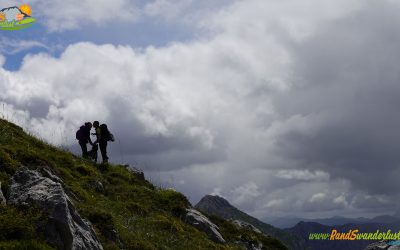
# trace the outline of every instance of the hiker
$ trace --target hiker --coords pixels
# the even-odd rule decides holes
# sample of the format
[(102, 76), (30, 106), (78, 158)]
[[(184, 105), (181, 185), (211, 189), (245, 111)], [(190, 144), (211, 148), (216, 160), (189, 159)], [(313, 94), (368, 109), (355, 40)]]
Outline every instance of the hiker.
[(100, 150), (102, 157), (103, 161), (101, 162), (104, 164), (108, 164), (107, 147), (108, 141), (114, 141), (113, 135), (110, 133), (108, 129), (106, 124), (101, 124), (100, 126), (98, 121), (94, 121), (93, 124), (94, 127), (96, 131), (96, 141), (93, 143), (95, 144), (99, 143)]
[(88, 157), (87, 144), (88, 143), (89, 143), (92, 145), (93, 145), (93, 141), (92, 143), (90, 136), (90, 131), (92, 127), (92, 123), (88, 122), (86, 122), (83, 126), (82, 125), (76, 133), (76, 138), (79, 142), (79, 144), (82, 150), (82, 157), (86, 158)]

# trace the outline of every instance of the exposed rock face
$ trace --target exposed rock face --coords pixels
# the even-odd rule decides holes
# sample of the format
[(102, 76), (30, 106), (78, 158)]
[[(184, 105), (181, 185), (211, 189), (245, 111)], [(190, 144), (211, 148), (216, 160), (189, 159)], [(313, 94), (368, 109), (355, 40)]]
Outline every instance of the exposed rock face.
[(186, 223), (187, 223), (197, 228), (197, 229), (206, 233), (210, 239), (216, 242), (221, 243), (225, 243), (225, 241), (219, 231), (219, 228), (213, 223), (205, 216), (198, 211), (194, 209), (187, 209), (187, 214), (186, 212), (185, 219)]
[[(262, 233), (259, 229), (255, 227), (251, 224), (240, 220), (234, 220), (230, 222), (234, 223), (233, 224), (240, 228), (243, 228), (254, 231), (254, 232), (262, 234)], [(237, 242), (243, 244), (246, 248), (246, 250), (261, 250), (263, 245), (262, 243), (257, 241), (253, 241), (249, 240), (250, 241), (243, 241)]]
[(259, 229), (255, 227), (251, 224), (240, 220), (233, 220), (232, 223), (238, 227), (240, 228), (244, 228), (249, 229), (253, 231), (261, 234), (262, 233)]
[(5, 205), (6, 204), (6, 200), (2, 192), (1, 187), (1, 181), (0, 183), (0, 205)]
[(36, 205), (42, 208), (44, 212), (48, 215), (48, 221), (46, 226), (45, 235), (49, 243), (60, 249), (103, 249), (95, 234), (89, 222), (82, 219), (75, 209), (69, 198), (66, 194), (62, 185), (62, 181), (56, 176), (49, 171), (45, 173), (50, 177), (45, 177), (42, 173), (24, 168), (16, 173), (12, 178), (12, 184), (10, 190), (10, 197), (8, 203), (20, 206), (25, 206)]
[(136, 176), (139, 177), (137, 178), (144, 181), (145, 179), (145, 177), (143, 171), (142, 171), (135, 167), (131, 166), (127, 164), (123, 166), (125, 167), (125, 168)]
[[(379, 242), (373, 243), (369, 245), (364, 249), (366, 250), (400, 250), (400, 245), (394, 244), (390, 244), (391, 241), (381, 241)], [(397, 240), (396, 243), (398, 243)]]

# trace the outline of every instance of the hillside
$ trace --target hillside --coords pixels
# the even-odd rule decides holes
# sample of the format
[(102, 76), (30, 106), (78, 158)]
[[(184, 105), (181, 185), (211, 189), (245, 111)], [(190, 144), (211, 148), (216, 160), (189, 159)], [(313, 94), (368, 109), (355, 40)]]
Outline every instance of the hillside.
[[(80, 248), (95, 249), (254, 249), (256, 245), (263, 249), (286, 249), (283, 245), (277, 240), (247, 229), (238, 227), (227, 221), (216, 217), (210, 222), (207, 218), (197, 214), (185, 196), (173, 190), (159, 188), (144, 179), (143, 173), (138, 172), (134, 169), (118, 165), (96, 165), (70, 153), (59, 149), (25, 133), (20, 127), (0, 119), (0, 182), (1, 186), (0, 199), (0, 249), (72, 249), (74, 245), (87, 246)], [(199, 224), (207, 225), (200, 229)]]
[(249, 223), (257, 228), (265, 234), (275, 237), (280, 240), (291, 249), (301, 250), (305, 248), (304, 240), (302, 238), (294, 236), (287, 232), (281, 229), (276, 228), (253, 217), (241, 211), (232, 205), (227, 201), (221, 197), (218, 196), (206, 195), (195, 205), (195, 208), (205, 213), (205, 214), (217, 216), (227, 219), (240, 220)]

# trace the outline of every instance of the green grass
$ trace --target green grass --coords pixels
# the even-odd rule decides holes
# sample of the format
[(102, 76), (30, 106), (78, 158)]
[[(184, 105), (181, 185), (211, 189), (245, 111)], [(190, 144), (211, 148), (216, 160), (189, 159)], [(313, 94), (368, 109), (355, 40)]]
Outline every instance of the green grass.
[(33, 246), (30, 249), (52, 249), (44, 243), (44, 236), (39, 232), (43, 231), (46, 221), (46, 217), (36, 208), (17, 209), (11, 206), (4, 206), (0, 205), (0, 249), (29, 249), (27, 246)]
[[(143, 181), (120, 165), (99, 166), (87, 161), (68, 152), (59, 149), (25, 133), (20, 127), (0, 119), (0, 181), (6, 198), (9, 194), (10, 178), (20, 166), (24, 166), (33, 169), (43, 166), (51, 168), (64, 182), (68, 193), (72, 193), (71, 197), (75, 206), (80, 214), (92, 223), (104, 249), (161, 249), (244, 249), (232, 243), (223, 245), (209, 240), (206, 234), (183, 222), (182, 217), (185, 210), (190, 204), (186, 197), (179, 192), (159, 188), (147, 181)], [(43, 239), (40, 225), (43, 218), (39, 210), (20, 211), (10, 206), (0, 208), (0, 249), (50, 249)], [(222, 219), (217, 222), (223, 224), (224, 232), (228, 232)], [(118, 237), (114, 235), (116, 230)], [(235, 234), (230, 231), (229, 235)]]

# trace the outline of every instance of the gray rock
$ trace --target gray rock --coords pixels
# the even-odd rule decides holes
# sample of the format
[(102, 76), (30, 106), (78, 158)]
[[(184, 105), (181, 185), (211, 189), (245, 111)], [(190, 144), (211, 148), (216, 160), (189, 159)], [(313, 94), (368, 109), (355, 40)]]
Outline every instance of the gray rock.
[(2, 192), (1, 187), (1, 181), (0, 184), (0, 205), (6, 205), (6, 200)]
[[(396, 241), (381, 241), (370, 244), (364, 249), (366, 250), (400, 250), (400, 245), (398, 245), (400, 242)], [(394, 243), (395, 242), (397, 244), (390, 244), (390, 242)]]
[(204, 232), (208, 235), (209, 239), (210, 239), (218, 243), (225, 243), (225, 241), (219, 231), (219, 228), (213, 223), (205, 216), (198, 211), (194, 209), (186, 209), (185, 222), (193, 226), (199, 230)]
[[(233, 224), (239, 228), (242, 228), (254, 231), (254, 232), (262, 234), (262, 232), (257, 228), (251, 224), (240, 220), (233, 220), (232, 223)], [(261, 250), (263, 245), (261, 242), (255, 241), (243, 241), (243, 240), (237, 243), (244, 245), (246, 249), (247, 250)]]
[(95, 180), (96, 181), (91, 181), (89, 182), (89, 186), (95, 190), (95, 191), (100, 193), (104, 193), (105, 189), (104, 186), (101, 181)]
[(143, 171), (135, 167), (131, 166), (127, 164), (123, 166), (125, 167), (125, 168), (132, 173), (139, 179), (143, 181), (145, 180), (145, 177)]
[(74, 194), (74, 193), (69, 190), (62, 180), (62, 179), (57, 176), (50, 168), (45, 167), (41, 166), (43, 167), (39, 167), (38, 170), (42, 175), (44, 177), (46, 177), (52, 180), (57, 183), (60, 183), (62, 186), (64, 190), (69, 197), (74, 199), (78, 201), (81, 201), (81, 199)]
[[(236, 243), (243, 245), (246, 249), (247, 250), (261, 250), (263, 245), (261, 242), (255, 241), (248, 241), (242, 240)], [(233, 224), (239, 228), (242, 228), (254, 231), (254, 232), (262, 234), (262, 232), (257, 228), (251, 224), (240, 220), (231, 220), (232, 224)]]
[(233, 220), (232, 223), (238, 227), (240, 228), (244, 228), (249, 229), (257, 233), (263, 234), (262, 233), (259, 229), (255, 227), (251, 224), (240, 220)]
[(64, 182), (63, 182), (61, 178), (60, 178), (54, 173), (53, 172), (53, 171), (48, 168), (44, 167), (41, 167), (39, 170), (43, 177), (46, 177), (52, 180), (57, 183), (60, 183), (63, 187), (64, 189), (65, 187)]
[(21, 168), (12, 178), (12, 184), (10, 188), (10, 193), (9, 204), (13, 204), (17, 206), (28, 206), (35, 205), (40, 207), (48, 217), (48, 221), (46, 226), (45, 235), (47, 241), (58, 249), (71, 249), (75, 250), (86, 249), (103, 249), (95, 234), (95, 233), (90, 223), (80, 217), (69, 198), (66, 194), (61, 183), (55, 181), (56, 179), (43, 176), (40, 172)]

